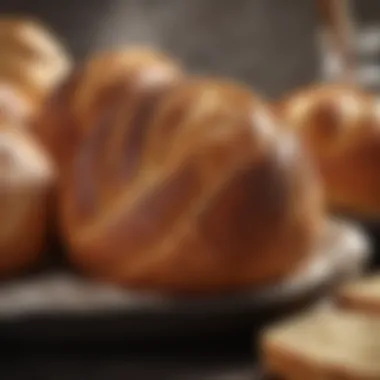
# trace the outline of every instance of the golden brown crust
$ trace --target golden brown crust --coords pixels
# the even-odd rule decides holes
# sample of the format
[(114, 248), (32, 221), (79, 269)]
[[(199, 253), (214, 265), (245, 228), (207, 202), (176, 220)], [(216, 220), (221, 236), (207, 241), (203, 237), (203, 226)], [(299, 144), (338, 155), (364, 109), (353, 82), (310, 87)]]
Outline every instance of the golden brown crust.
[[(142, 92), (131, 104), (128, 95), (120, 100), (119, 107), (110, 114), (106, 113), (91, 125), (91, 135), (78, 152), (70, 170), (62, 185), (62, 226), (69, 245), (71, 260), (97, 278), (132, 287), (172, 292), (208, 292), (231, 291), (274, 281), (286, 276), (306, 259), (321, 226), (322, 210), (319, 187), (307, 163), (291, 135), (277, 130), (277, 121), (269, 109), (247, 89), (235, 84), (214, 80), (190, 79), (158, 93), (152, 98), (150, 93)], [(138, 116), (148, 102), (150, 111)]]
[(296, 131), (316, 162), (324, 182), (327, 198), (331, 207), (337, 210), (363, 216), (375, 216), (380, 214), (380, 110), (378, 100), (358, 89), (347, 86), (326, 84), (312, 87), (302, 90), (284, 100), (281, 105), (286, 126)]
[(46, 233), (46, 215), (49, 192), (53, 179), (54, 171), (48, 159), (35, 141), (28, 135), (26, 131), (1, 123), (0, 138), (0, 276), (5, 277), (26, 269), (35, 264), (43, 255)]
[(53, 157), (59, 166), (65, 165), (96, 120), (108, 116), (104, 113), (112, 114), (113, 108), (117, 109), (120, 97), (129, 97), (126, 107), (133, 107), (135, 99), (142, 92), (150, 91), (173, 84), (181, 75), (181, 70), (177, 64), (160, 52), (146, 48), (130, 48), (123, 51), (112, 51), (97, 53), (75, 69), (73, 73), (68, 77), (48, 100), (37, 120), (34, 127), (35, 133)]
[(35, 20), (27, 18), (7, 16), (3, 16), (0, 20), (0, 83), (9, 85), (24, 95), (32, 105), (32, 111), (37, 112), (43, 100), (68, 73), (71, 67), (71, 60), (60, 42), (57, 38), (46, 26)]

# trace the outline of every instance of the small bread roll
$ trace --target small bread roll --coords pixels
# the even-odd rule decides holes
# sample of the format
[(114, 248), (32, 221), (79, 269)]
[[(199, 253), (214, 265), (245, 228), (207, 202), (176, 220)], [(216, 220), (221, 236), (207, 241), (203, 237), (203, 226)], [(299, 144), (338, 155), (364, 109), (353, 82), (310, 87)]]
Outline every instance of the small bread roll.
[(8, 276), (28, 268), (38, 261), (42, 255), (45, 241), (47, 203), (50, 189), (54, 176), (54, 170), (48, 158), (32, 138), (20, 128), (8, 125), (2, 121), (0, 125), (0, 276)]
[(37, 110), (45, 98), (69, 72), (71, 68), (71, 59), (62, 44), (54, 34), (44, 25), (36, 21), (29, 19), (7, 16), (0, 18), (0, 84), (4, 83), (24, 94), (32, 106), (33, 113)]
[(100, 52), (91, 57), (71, 74), (50, 98), (39, 116), (34, 129), (35, 133), (61, 169), (71, 158), (77, 146), (81, 142), (100, 114), (104, 114), (104, 109), (108, 107), (108, 112), (112, 113), (123, 93), (129, 98), (126, 107), (130, 107), (142, 92), (151, 92), (163, 87), (170, 86), (180, 78), (182, 74), (178, 64), (160, 52), (147, 48), (128, 48), (130, 49), (105, 52)]
[(306, 148), (310, 153), (318, 167), (325, 186), (327, 200), (333, 210), (363, 217), (375, 217), (380, 215), (380, 105), (379, 101), (358, 89), (346, 86), (326, 84), (312, 87), (301, 91), (285, 99), (281, 106), (286, 126), (297, 133)]
[(278, 122), (267, 106), (243, 86), (223, 81), (188, 79), (152, 98), (144, 95), (131, 100), (129, 93), (101, 113), (92, 113), (91, 134), (78, 151), (62, 183), (60, 204), (63, 229), (71, 261), (86, 273), (100, 280), (128, 287), (171, 293), (215, 293), (245, 289), (274, 282), (292, 273), (308, 259), (323, 223), (323, 201), (317, 179), (293, 136), (278, 130)]
[(338, 305), (342, 308), (380, 316), (380, 273), (376, 273), (374, 274), (368, 275), (343, 285), (338, 291), (335, 298)]
[(293, 380), (380, 380), (380, 318), (356, 313), (334, 310), (314, 310), (305, 314), (293, 317), (268, 328), (264, 331), (261, 342), (261, 357), (262, 365), (267, 375), (278, 376), (282, 379)]

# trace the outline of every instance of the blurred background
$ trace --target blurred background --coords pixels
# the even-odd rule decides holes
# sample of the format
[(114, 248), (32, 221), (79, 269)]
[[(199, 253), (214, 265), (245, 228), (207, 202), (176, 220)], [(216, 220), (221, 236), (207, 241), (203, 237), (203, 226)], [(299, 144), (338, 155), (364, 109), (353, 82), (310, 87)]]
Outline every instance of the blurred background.
[[(293, 88), (331, 74), (332, 59), (325, 59), (327, 52), (331, 52), (323, 41), (321, 46), (322, 23), (328, 19), (325, 14), (321, 20), (321, 4), (335, 1), (313, 0), (89, 0), (68, 0), (59, 4), (48, 0), (1, 0), (1, 11), (5, 13), (22, 13), (35, 16), (50, 24), (67, 42), (74, 56), (79, 60), (95, 49), (102, 49), (123, 44), (150, 44), (168, 51), (183, 60), (196, 72), (233, 77), (247, 82), (268, 97), (276, 97)], [(361, 65), (360, 80), (371, 86), (378, 85), (377, 64), (380, 52), (378, 14), (380, 7), (378, 0), (342, 0), (340, 5), (349, 7), (349, 17), (353, 18), (355, 33), (350, 40)]]
[[(319, 53), (331, 52), (321, 40), (322, 24), (327, 18), (321, 19), (321, 0), (136, 0), (67, 0), (63, 3), (57, 3), (47, 0), (0, 0), (1, 11), (5, 13), (22, 13), (35, 16), (50, 24), (66, 41), (74, 56), (79, 60), (95, 49), (102, 49), (123, 44), (149, 44), (162, 48), (183, 60), (196, 72), (233, 77), (247, 82), (268, 97), (276, 97), (293, 88), (331, 74), (331, 60)], [(355, 51), (361, 65), (360, 80), (367, 84), (378, 86), (378, 63), (380, 50), (378, 16), (380, 5), (378, 0), (341, 0), (341, 4), (349, 7), (349, 14), (354, 20), (355, 33), (351, 41), (355, 46)]]
[(318, 75), (318, 58), (315, 34), (318, 25), (315, 1), (311, 0), (67, 0), (61, 3), (47, 0), (0, 0), (2, 12), (31, 14), (47, 22), (66, 40), (74, 55), (79, 59), (95, 49), (102, 49), (127, 43), (134, 44), (152, 44), (165, 50), (181, 59), (196, 72), (203, 72), (232, 77), (245, 81), (267, 96), (276, 97), (292, 87), (302, 85), (311, 81)]

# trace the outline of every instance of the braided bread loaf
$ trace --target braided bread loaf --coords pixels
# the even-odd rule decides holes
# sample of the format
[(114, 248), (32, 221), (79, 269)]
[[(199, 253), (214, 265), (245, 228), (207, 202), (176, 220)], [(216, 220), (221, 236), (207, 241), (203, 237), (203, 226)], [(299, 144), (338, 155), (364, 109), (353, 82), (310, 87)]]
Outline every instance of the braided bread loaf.
[(128, 92), (109, 107), (105, 107), (85, 126), (91, 130), (89, 136), (77, 152), (61, 184), (61, 221), (71, 260), (85, 272), (99, 279), (135, 288), (151, 289), (167, 292), (212, 292), (231, 291), (275, 281), (290, 273), (306, 260), (322, 224), (322, 206), (320, 190), (311, 169), (291, 135), (277, 130), (277, 121), (266, 105), (243, 87), (223, 81), (188, 79), (169, 87), (162, 88), (151, 97), (152, 92), (142, 92), (132, 100)]
[(0, 276), (7, 276), (28, 268), (42, 256), (45, 241), (47, 204), (49, 193), (54, 177), (54, 172), (49, 160), (33, 139), (23, 130), (17, 126), (8, 124), (3, 118), (0, 122)]
[(125, 107), (133, 107), (135, 99), (142, 92), (156, 91), (157, 89), (171, 85), (181, 76), (181, 70), (177, 64), (160, 52), (146, 48), (132, 48), (122, 51), (101, 52), (92, 57), (81, 66), (76, 69), (52, 95), (43, 109), (34, 126), (35, 133), (52, 156), (60, 169), (67, 164), (77, 147), (104, 109), (115, 108), (122, 93), (130, 99), (125, 103)]
[(318, 165), (326, 190), (328, 201), (333, 209), (363, 216), (373, 216), (380, 215), (380, 104), (374, 98), (358, 89), (346, 86), (326, 84), (312, 87), (300, 91), (286, 99), (281, 106), (287, 126), (296, 131)]

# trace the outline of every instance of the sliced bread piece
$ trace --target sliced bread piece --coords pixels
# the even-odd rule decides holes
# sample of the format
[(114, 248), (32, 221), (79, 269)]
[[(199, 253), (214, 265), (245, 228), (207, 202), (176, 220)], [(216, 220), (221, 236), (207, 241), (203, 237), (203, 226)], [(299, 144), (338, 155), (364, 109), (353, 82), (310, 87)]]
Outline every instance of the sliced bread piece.
[(262, 363), (265, 371), (272, 375), (276, 375), (287, 380), (380, 380), (380, 318), (363, 314), (332, 309), (315, 311), (292, 318), (267, 329), (263, 334), (261, 342)]
[(380, 316), (380, 272), (357, 279), (356, 281), (345, 284), (337, 291), (336, 300), (337, 305), (342, 308), (357, 311), (363, 312)]

